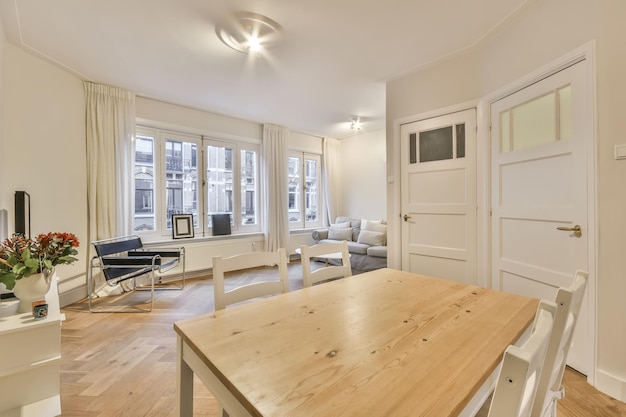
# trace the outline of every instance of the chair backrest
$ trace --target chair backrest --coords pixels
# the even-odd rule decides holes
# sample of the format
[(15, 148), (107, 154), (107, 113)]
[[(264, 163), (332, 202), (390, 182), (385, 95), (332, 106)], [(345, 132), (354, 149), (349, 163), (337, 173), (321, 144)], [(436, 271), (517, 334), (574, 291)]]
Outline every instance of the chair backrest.
[[(300, 245), (301, 259), (301, 263), (303, 275), (303, 283), (304, 287), (310, 287), (315, 283), (333, 278), (347, 277), (352, 275), (350, 260), (347, 241), (323, 243), (310, 246)], [(312, 270), (311, 258), (319, 258), (327, 260), (329, 255), (334, 259), (341, 259), (341, 265), (330, 265)]]
[(139, 265), (133, 268), (132, 264), (126, 265), (122, 265), (121, 259), (114, 259), (111, 257), (120, 256), (124, 256), (130, 251), (138, 250), (144, 248), (141, 239), (136, 235), (125, 236), (100, 240), (91, 242), (93, 246), (98, 258), (100, 258), (100, 264), (104, 277), (106, 281), (117, 282), (123, 280), (132, 278), (145, 273), (146, 265)]
[[(236, 255), (228, 257), (223, 257), (219, 256), (213, 257), (213, 278), (215, 302), (215, 310), (219, 310), (223, 309), (228, 305), (264, 296), (289, 292), (288, 274), (286, 250), (282, 248), (275, 252), (256, 252)], [(278, 274), (278, 279), (273, 281), (265, 280), (242, 285), (226, 291), (224, 277), (226, 272), (239, 271), (258, 267), (277, 266)]]
[(547, 347), (552, 331), (556, 309), (554, 303), (547, 301), (541, 301), (538, 308), (530, 337), (521, 347), (511, 345), (505, 351), (488, 415), (490, 417), (529, 417), (537, 390), (538, 383), (543, 369)]
[(566, 288), (559, 288), (555, 299), (556, 307), (555, 321), (553, 330), (546, 354), (545, 367), (546, 371), (542, 375), (538, 386), (538, 390), (532, 413), (533, 417), (538, 417), (543, 415), (555, 399), (554, 394), (560, 395), (563, 375), (566, 365), (567, 356), (570, 348), (575, 327), (581, 307), (588, 278), (588, 272), (576, 270), (572, 284)]
[(96, 252), (99, 257), (115, 254), (124, 253), (133, 250), (141, 249), (143, 246), (141, 239), (135, 235), (127, 236), (116, 238), (105, 239), (92, 242), (93, 245)]

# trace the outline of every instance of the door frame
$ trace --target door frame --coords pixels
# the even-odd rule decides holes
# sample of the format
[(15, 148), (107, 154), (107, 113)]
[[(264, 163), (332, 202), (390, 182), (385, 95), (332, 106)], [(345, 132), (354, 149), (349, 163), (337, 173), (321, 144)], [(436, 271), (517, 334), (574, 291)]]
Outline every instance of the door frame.
[(478, 196), (480, 205), (487, 208), (482, 214), (486, 216), (483, 220), (484, 231), (489, 234), (488, 238), (482, 241), (486, 246), (480, 250), (484, 257), (478, 260), (484, 263), (483, 267), (488, 268), (478, 276), (486, 278), (484, 282), (479, 281), (479, 285), (492, 288), (493, 284), (491, 273), (491, 185), (491, 170), (490, 133), (491, 119), (490, 108), (493, 103), (503, 98), (519, 91), (576, 63), (583, 62), (585, 66), (586, 76), (585, 84), (587, 100), (585, 104), (585, 112), (590, 119), (586, 126), (585, 136), (591, 138), (586, 145), (588, 185), (587, 189), (588, 235), (588, 252), (589, 277), (586, 290), (592, 303), (589, 313), (589, 321), (593, 335), (591, 367), (591, 371), (587, 378), (588, 382), (593, 385), (596, 377), (597, 365), (597, 257), (598, 225), (596, 213), (597, 201), (597, 135), (595, 56), (595, 42), (589, 42), (581, 47), (557, 59), (484, 97), (479, 103), (478, 122), (480, 130), (486, 134), (478, 143), (477, 156), (482, 159), (477, 161), (479, 170), (485, 171), (478, 177), (484, 179), (485, 183), (479, 183), (479, 188), (484, 194)]

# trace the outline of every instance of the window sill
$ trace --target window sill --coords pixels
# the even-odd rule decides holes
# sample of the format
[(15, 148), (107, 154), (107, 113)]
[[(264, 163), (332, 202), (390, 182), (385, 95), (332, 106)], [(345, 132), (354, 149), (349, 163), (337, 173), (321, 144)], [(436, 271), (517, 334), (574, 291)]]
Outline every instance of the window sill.
[(260, 240), (264, 239), (264, 234), (260, 232), (251, 232), (249, 233), (239, 233), (227, 235), (209, 236), (196, 236), (192, 238), (176, 239), (162, 237), (159, 239), (150, 240), (139, 235), (145, 245), (181, 245), (188, 244), (207, 243), (228, 240), (247, 239)]

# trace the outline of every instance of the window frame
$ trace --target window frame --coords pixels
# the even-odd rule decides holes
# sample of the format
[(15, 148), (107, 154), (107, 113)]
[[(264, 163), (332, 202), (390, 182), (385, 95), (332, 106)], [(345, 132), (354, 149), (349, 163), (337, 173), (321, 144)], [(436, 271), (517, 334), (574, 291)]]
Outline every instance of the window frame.
[[(231, 230), (233, 234), (238, 233), (246, 233), (261, 232), (260, 187), (260, 171), (261, 149), (260, 145), (247, 142), (230, 141), (206, 136), (203, 140), (202, 150), (203, 156), (203, 177), (204, 199), (203, 203), (207, 203), (209, 182), (207, 176), (208, 169), (206, 159), (207, 157), (207, 146), (224, 147), (233, 149), (232, 166), (233, 177), (232, 186), (232, 209)], [(251, 151), (256, 153), (256, 157), (255, 176), (256, 180), (254, 198), (256, 223), (252, 224), (242, 224), (242, 207), (243, 207), (241, 186), (242, 180), (242, 164), (246, 161), (242, 161), (242, 151)], [(207, 228), (207, 233), (212, 236), (212, 228), (208, 226), (208, 218), (211, 214), (207, 206), (205, 212), (205, 224)]]
[[(301, 217), (300, 221), (289, 221), (289, 230), (310, 229), (323, 226), (323, 195), (322, 172), (322, 155), (308, 152), (290, 150), (288, 153), (288, 158), (298, 158), (300, 162), (299, 165), (300, 175), (299, 188), (298, 192)], [(306, 209), (307, 192), (306, 189), (307, 167), (307, 161), (315, 160), (317, 165), (316, 176), (316, 188), (317, 220), (307, 220)], [(290, 204), (291, 189), (288, 189), (288, 204)], [(287, 209), (289, 214), (291, 210), (288, 205)]]
[[(152, 190), (153, 202), (154, 230), (132, 230), (147, 242), (168, 240), (172, 238), (172, 229), (167, 227), (167, 167), (166, 142), (171, 140), (195, 144), (195, 152), (191, 148), (191, 155), (196, 155), (196, 164), (195, 168), (197, 172), (195, 187), (192, 181), (187, 188), (183, 182), (183, 191), (194, 192), (191, 203), (197, 213), (197, 222), (194, 226), (194, 237), (199, 238), (212, 237), (212, 229), (208, 225), (209, 219), (207, 203), (207, 174), (206, 147), (210, 144), (229, 147), (233, 148), (233, 221), (232, 234), (239, 234), (262, 232), (261, 217), (262, 209), (260, 205), (260, 175), (261, 149), (260, 142), (252, 140), (225, 140), (214, 136), (210, 137), (154, 127), (136, 123), (136, 138), (141, 136), (152, 139), (153, 143), (152, 179), (155, 183)], [(256, 162), (253, 181), (256, 224), (241, 225), (242, 215), (241, 211), (243, 206), (241, 188), (242, 174), (241, 167), (246, 162), (241, 160), (241, 151), (251, 151), (256, 153)], [(133, 200), (136, 196), (137, 174), (142, 173), (137, 170), (136, 155), (136, 147), (137, 141), (133, 141), (132, 160), (133, 167), (132, 190)], [(133, 229), (138, 215), (147, 214), (137, 212), (134, 203), (131, 214)]]
[[(166, 214), (168, 209), (167, 206), (168, 189), (167, 184), (167, 153), (166, 142), (169, 140), (191, 143), (196, 145), (196, 149), (201, 146), (202, 141), (201, 136), (192, 135), (166, 130), (158, 130), (159, 138), (159, 163), (159, 186), (160, 196), (159, 205), (163, 214), (159, 217), (161, 236), (172, 236), (172, 229), (167, 227), (167, 223), (168, 219)], [(201, 213), (202, 205), (200, 202), (197, 207), (197, 225), (194, 219), (194, 235), (202, 230)], [(203, 180), (200, 174), (201, 161), (197, 161), (199, 154), (196, 151), (196, 183)], [(196, 202), (201, 198), (198, 194), (199, 190), (196, 185)], [(175, 214), (191, 214), (189, 213), (172, 213)], [(183, 150), (181, 146), (181, 162)], [(184, 194), (184, 184), (182, 190)]]

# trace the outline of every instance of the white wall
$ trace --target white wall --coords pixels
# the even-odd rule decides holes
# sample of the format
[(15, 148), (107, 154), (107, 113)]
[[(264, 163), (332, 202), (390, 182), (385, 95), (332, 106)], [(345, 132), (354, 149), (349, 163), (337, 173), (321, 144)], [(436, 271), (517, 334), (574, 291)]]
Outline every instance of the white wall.
[[(0, 23), (0, 99), (0, 191), (5, 189), (5, 175), (2, 167), (6, 158), (6, 154), (4, 150), (4, 114), (3, 110), (4, 106), (4, 73), (5, 51), (5, 36), (1, 20)], [(0, 209), (9, 210), (8, 202), (4, 193), (0, 192)]]
[(9, 232), (14, 233), (14, 191), (25, 190), (31, 195), (31, 236), (48, 232), (72, 232), (80, 239), (82, 248), (79, 253), (79, 262), (71, 266), (59, 266), (56, 271), (60, 277), (60, 292), (79, 285), (85, 282), (87, 235), (85, 140), (85, 108), (82, 81), (53, 65), (29, 54), (5, 42), (4, 60), (3, 125), (4, 146), (1, 170), (3, 179), (0, 197), (9, 211)]
[(341, 202), (338, 213), (343, 216), (376, 220), (377, 219), (387, 219), (386, 194), (386, 154), (385, 131), (381, 130), (373, 132), (359, 134), (340, 140), (341, 158)]
[(224, 138), (243, 139), (255, 139), (261, 141), (263, 128), (261, 124), (207, 112), (200, 110), (141, 97), (136, 97), (136, 116), (138, 120), (157, 123), (159, 127), (181, 130), (190, 133), (210, 136), (217, 135)]
[[(623, 185), (626, 174), (626, 161), (612, 160), (613, 145), (626, 143), (626, 136), (622, 125), (626, 111), (626, 55), (626, 26), (623, 21), (626, 14), (626, 2), (615, 0), (540, 0), (531, 2), (512, 21), (481, 45), (463, 56), (455, 57), (389, 83), (387, 93), (387, 115), (388, 175), (394, 175), (399, 168), (396, 159), (397, 139), (394, 135), (394, 120), (483, 97), (591, 41), (596, 41), (597, 67), (597, 114), (598, 134), (597, 165), (598, 169), (597, 188), (599, 200), (597, 214), (599, 232), (597, 266), (597, 299), (598, 317), (596, 386), (603, 391), (626, 402), (626, 303), (622, 302), (626, 294), (626, 274), (620, 261), (623, 256), (626, 232), (626, 193)], [(389, 188), (389, 210), (397, 210), (399, 199), (398, 183)], [(398, 233), (390, 230), (390, 239), (397, 245)]]

